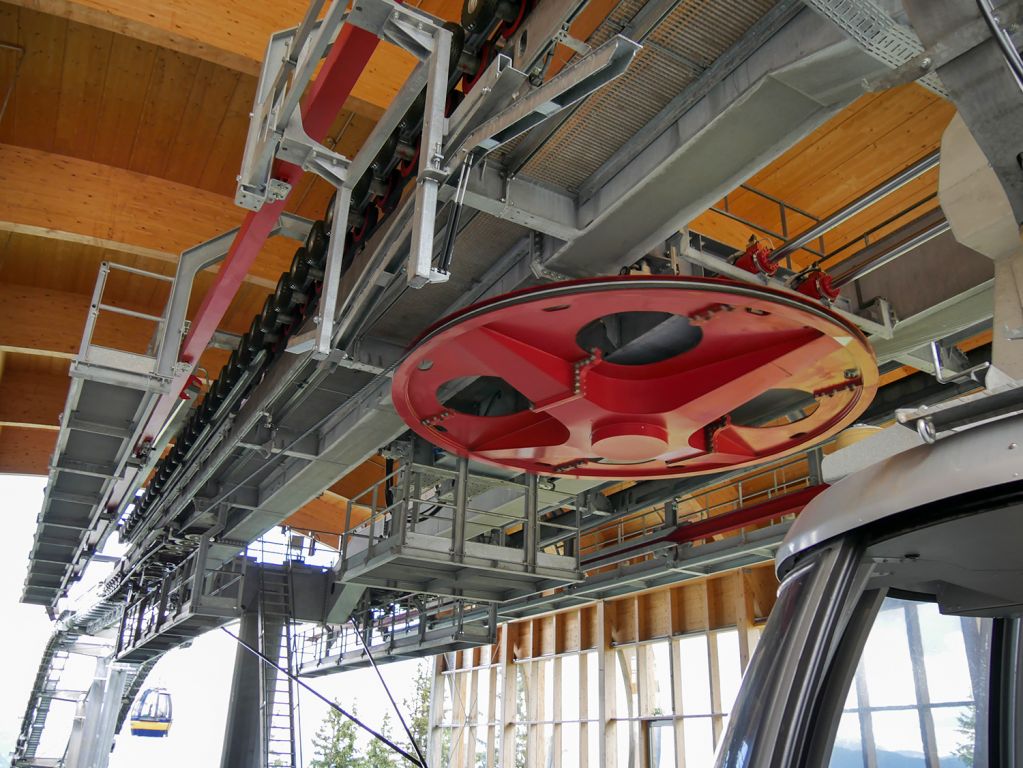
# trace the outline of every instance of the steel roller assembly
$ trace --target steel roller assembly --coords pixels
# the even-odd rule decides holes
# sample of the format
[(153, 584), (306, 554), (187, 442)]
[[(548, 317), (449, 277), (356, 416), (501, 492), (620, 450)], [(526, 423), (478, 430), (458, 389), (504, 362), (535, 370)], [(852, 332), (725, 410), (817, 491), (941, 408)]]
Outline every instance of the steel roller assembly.
[[(331, 220), (332, 200), (322, 218), (314, 222), (304, 244), (296, 250), (289, 271), (282, 273), (273, 293), (267, 297), (261, 313), (255, 316), (218, 378), (210, 382), (201, 403), (193, 409), (171, 447), (157, 463), (146, 486), (120, 524), (121, 538), (130, 539), (145, 528), (142, 524), (166, 489), (174, 483), (193, 454), (207, 440), (214, 427), (240, 400), (239, 384), (251, 388), (284, 352), (289, 338), (313, 312), (321, 294), (328, 243), (332, 232), (344, 237), (342, 271), (346, 273), (360, 250), (395, 210), (408, 186), (415, 182), (426, 98), (425, 90), (407, 111), (362, 177), (353, 186), (348, 220), (336, 228)], [(502, 50), (533, 7), (533, 0), (464, 0), (461, 25), (450, 21), (444, 25), (453, 34), (448, 69), (447, 115), (451, 113), (471, 90), (493, 57)]]
[(395, 373), (392, 391), (396, 410), (414, 431), (446, 451), (471, 459), (544, 475), (607, 478), (656, 478), (715, 472), (760, 463), (810, 446), (850, 425), (871, 401), (878, 385), (878, 370), (871, 348), (859, 329), (818, 302), (800, 294), (718, 279), (644, 276), (598, 278), (527, 289), (478, 304), (442, 320), (421, 337)]

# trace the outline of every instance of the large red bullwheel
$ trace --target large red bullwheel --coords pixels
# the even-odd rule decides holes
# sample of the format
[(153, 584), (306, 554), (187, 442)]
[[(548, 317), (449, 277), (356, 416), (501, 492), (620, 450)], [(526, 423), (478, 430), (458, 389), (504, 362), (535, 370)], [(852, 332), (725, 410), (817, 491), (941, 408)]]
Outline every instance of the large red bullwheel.
[(857, 328), (816, 302), (794, 294), (722, 280), (666, 277), (615, 277), (570, 282), (521, 291), (470, 307), (445, 319), (426, 332), (396, 372), (393, 385), (394, 407), (412, 429), (438, 446), (460, 456), (540, 474), (618, 478), (665, 477), (724, 470), (759, 463), (806, 447), (847, 427), (869, 404), (877, 387), (878, 371), (871, 349)]

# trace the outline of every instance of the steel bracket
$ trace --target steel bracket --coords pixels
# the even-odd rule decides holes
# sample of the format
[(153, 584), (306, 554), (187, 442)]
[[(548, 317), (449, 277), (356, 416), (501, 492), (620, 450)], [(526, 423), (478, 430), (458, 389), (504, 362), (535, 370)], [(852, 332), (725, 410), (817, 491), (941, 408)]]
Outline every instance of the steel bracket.
[(573, 279), (570, 276), (549, 268), (546, 264), (557, 249), (555, 243), (561, 243), (534, 231), (530, 244), (530, 258), (529, 267), (533, 275), (539, 279), (557, 282)]
[[(277, 151), (277, 157), (300, 167), (305, 171), (315, 173), (323, 178), (335, 187), (339, 187), (345, 182), (349, 163), (348, 158), (327, 148), (309, 137), (303, 129), (300, 113), (296, 112), (286, 129)], [(277, 199), (284, 199), (290, 191), (290, 185), (275, 179), (271, 183), (271, 194)], [(274, 193), (274, 185), (287, 187), (283, 196), (277, 197)]]
[(590, 53), (593, 48), (584, 42), (573, 37), (569, 33), (569, 23), (564, 23), (559, 31), (554, 34), (553, 41), (564, 45), (577, 53), (584, 56)]
[[(428, 62), (427, 98), (410, 249), (406, 270), (407, 283), (414, 288), (448, 280), (448, 272), (433, 266), (433, 246), (440, 187), (460, 172), (455, 199), (455, 211), (462, 204), (471, 168), (488, 154), (588, 96), (624, 72), (640, 48), (638, 44), (619, 35), (563, 70), (549, 81), (522, 96), (518, 91), (528, 78), (526, 73), (513, 69), (505, 57), (499, 56), (482, 76), (486, 84), (465, 108), (449, 121), (444, 118), (444, 84), (446, 80), (450, 33), (442, 29), (436, 33), (434, 50)], [(453, 227), (458, 214), (449, 217)]]

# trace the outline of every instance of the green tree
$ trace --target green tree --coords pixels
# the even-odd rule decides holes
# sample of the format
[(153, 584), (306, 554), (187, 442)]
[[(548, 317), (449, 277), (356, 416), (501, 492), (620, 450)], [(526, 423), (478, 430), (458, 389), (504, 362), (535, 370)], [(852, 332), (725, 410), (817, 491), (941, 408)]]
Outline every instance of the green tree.
[(963, 741), (956, 746), (953, 754), (959, 758), (966, 767), (971, 768), (975, 764), (976, 741), (976, 708), (972, 705), (967, 711), (959, 715), (957, 731), (962, 735)]
[(359, 752), (356, 740), (357, 735), (354, 723), (335, 709), (331, 708), (313, 740), (316, 757), (310, 764), (310, 768), (363, 768), (363, 759)]
[[(361, 763), (361, 768), (398, 768), (397, 754), (387, 745), (375, 738), (371, 738), (366, 754)], [(390, 715), (385, 713), (380, 729), (380, 733), (391, 740)]]
[[(429, 736), (429, 724), (431, 689), (432, 685), (431, 662), (424, 659), (417, 664), (414, 680), (414, 690), (411, 696), (403, 700), (403, 709), (412, 735), (419, 747), (426, 753)], [(400, 744), (411, 754), (415, 754), (415, 749), (404, 738)]]

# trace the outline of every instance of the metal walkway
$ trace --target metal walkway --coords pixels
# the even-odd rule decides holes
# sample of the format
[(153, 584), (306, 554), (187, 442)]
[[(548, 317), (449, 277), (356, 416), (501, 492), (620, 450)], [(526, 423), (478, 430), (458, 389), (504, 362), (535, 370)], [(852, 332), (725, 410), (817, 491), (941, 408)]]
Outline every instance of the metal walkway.
[[(52, 607), (81, 574), (89, 557), (94, 553), (117, 520), (102, 504), (116, 479), (122, 475), (141, 436), (140, 431), (158, 395), (167, 391), (171, 379), (158, 373), (159, 354), (167, 342), (165, 333), (166, 315), (155, 316), (103, 303), (104, 290), (112, 275), (121, 272), (169, 284), (173, 278), (104, 261), (94, 291), (80, 349), (70, 367), (71, 383), (51, 464), (21, 601)], [(151, 347), (143, 352), (105, 347), (96, 344), (93, 336), (110, 314), (126, 316), (155, 325)]]

